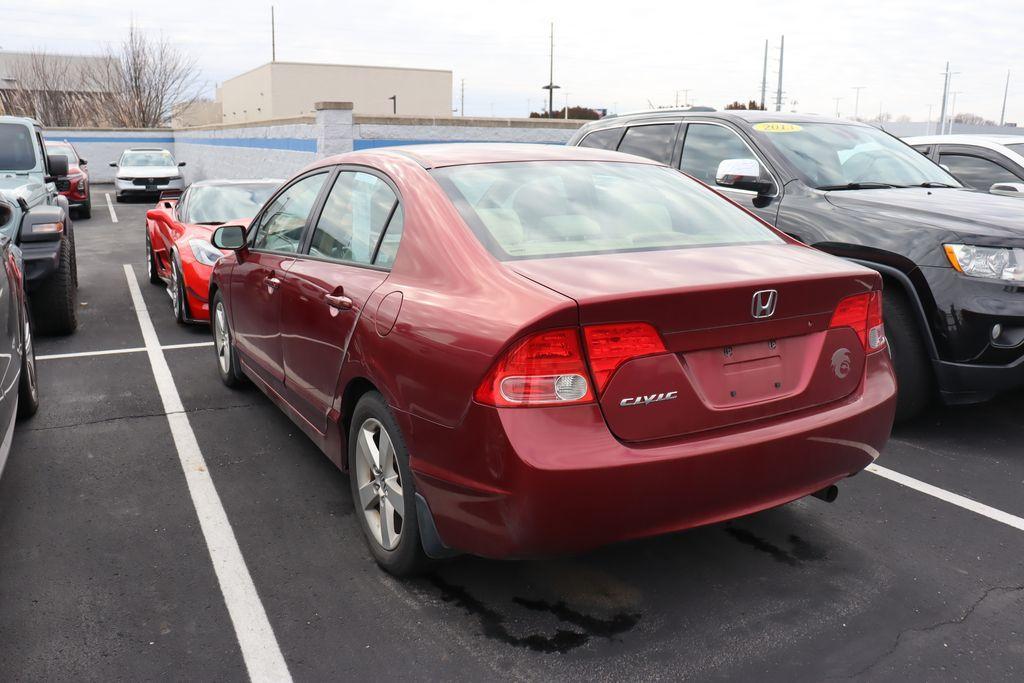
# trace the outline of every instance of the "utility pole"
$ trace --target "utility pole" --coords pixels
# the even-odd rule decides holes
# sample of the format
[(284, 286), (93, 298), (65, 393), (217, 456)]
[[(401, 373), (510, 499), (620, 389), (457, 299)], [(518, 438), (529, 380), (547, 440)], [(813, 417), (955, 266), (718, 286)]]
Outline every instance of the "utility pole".
[(464, 116), (465, 90), (465, 79), (463, 78), (461, 79), (460, 94), (460, 116)]
[(1010, 81), (1010, 72), (1008, 69), (1004, 91), (1004, 95), (999, 125), (1002, 127), (1005, 123), (1005, 113), (1007, 101), (1009, 81)]
[(833, 99), (835, 103), (835, 115), (838, 119), (840, 116), (839, 102), (844, 98), (840, 97), (834, 97)]
[(926, 135), (931, 135), (931, 120), (933, 105), (929, 103), (928, 108), (928, 116), (926, 126)]
[(564, 94), (564, 103), (565, 101), (564, 110), (564, 119), (568, 120), (568, 97), (570, 93), (566, 92)]
[(949, 134), (952, 134), (955, 115), (955, 110), (957, 95), (963, 94), (963, 91), (954, 91), (950, 93), (952, 97), (949, 116), (948, 131)]
[(761, 92), (760, 105), (762, 110), (766, 110), (766, 96), (767, 74), (769, 43), (768, 39), (765, 39), (765, 45), (763, 67)]
[(856, 86), (851, 89), (855, 89), (855, 104), (854, 119), (857, 120), (859, 115), (859, 99), (860, 91), (866, 88), (866, 86)]
[(779, 64), (778, 83), (776, 99), (776, 112), (780, 112), (782, 104), (783, 69), (784, 55), (784, 35), (781, 37), (779, 57)]
[(548, 119), (553, 117), (553, 90), (561, 87), (556, 85), (553, 82), (553, 23), (552, 21), (550, 31), (549, 73), (549, 84), (541, 88), (547, 90), (548, 90), (549, 99), (548, 114)]
[(682, 92), (684, 96), (684, 102), (683, 107), (688, 106), (688, 94), (693, 89), (679, 89), (675, 91), (675, 107), (678, 108), (679, 106), (679, 93)]
[(947, 103), (949, 92), (951, 74), (948, 60), (944, 73), (944, 82), (939, 115), (938, 126), (937, 130), (939, 134), (945, 134), (946, 121)]
[(274, 7), (275, 6), (271, 5), (271, 15), (272, 45), (272, 62), (276, 62), (276, 33), (275, 22)]

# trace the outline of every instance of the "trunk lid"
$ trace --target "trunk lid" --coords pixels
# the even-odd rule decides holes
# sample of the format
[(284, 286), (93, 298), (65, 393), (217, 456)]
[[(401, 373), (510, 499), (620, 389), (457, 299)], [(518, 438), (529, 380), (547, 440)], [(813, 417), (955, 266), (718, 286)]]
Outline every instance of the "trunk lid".
[[(798, 244), (763, 244), (693, 248), (516, 261), (508, 264), (517, 273), (577, 301), (581, 326), (636, 321), (651, 323), (661, 335), (668, 353), (628, 360), (611, 376), (599, 399), (610, 430), (623, 440), (638, 441), (672, 437), (769, 417), (842, 399), (857, 388), (863, 371), (865, 351), (852, 328), (828, 329), (832, 314), (840, 299), (882, 287), (877, 273)], [(755, 295), (774, 290), (774, 313), (755, 318)]]

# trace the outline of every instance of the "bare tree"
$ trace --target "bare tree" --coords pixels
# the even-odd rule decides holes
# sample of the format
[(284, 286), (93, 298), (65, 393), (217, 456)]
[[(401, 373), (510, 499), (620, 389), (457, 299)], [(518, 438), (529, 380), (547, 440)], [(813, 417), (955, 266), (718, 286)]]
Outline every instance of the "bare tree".
[(955, 114), (953, 121), (956, 123), (974, 125), (988, 125), (992, 126), (997, 125), (995, 121), (990, 120), (980, 115), (967, 112)]
[(94, 127), (106, 124), (103, 115), (103, 101), (107, 93), (90, 88), (83, 83), (83, 73), (93, 65), (89, 62), (101, 61), (92, 58), (85, 62), (78, 58), (36, 51), (13, 55), (9, 76), (13, 83), (12, 87), (0, 91), (0, 105), (7, 113), (32, 117), (49, 127)]
[(126, 38), (117, 50), (108, 48), (108, 57), (99, 68), (92, 70), (88, 78), (93, 85), (110, 91), (107, 114), (115, 126), (132, 128), (149, 128), (168, 124), (175, 110), (193, 103), (198, 97), (200, 89), (195, 59), (183, 53), (163, 36), (155, 39), (149, 37), (132, 25)]

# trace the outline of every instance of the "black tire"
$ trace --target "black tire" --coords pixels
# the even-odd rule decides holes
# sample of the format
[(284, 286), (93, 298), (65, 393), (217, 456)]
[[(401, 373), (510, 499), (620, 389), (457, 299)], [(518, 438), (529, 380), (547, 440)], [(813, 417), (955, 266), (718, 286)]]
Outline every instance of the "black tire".
[(897, 401), (896, 422), (908, 420), (919, 415), (928, 408), (934, 397), (932, 372), (929, 355), (922, 336), (919, 324), (906, 294), (896, 286), (890, 286), (885, 289), (883, 297), (883, 321), (897, 380)]
[(177, 259), (172, 256), (171, 269), (172, 267), (172, 279), (168, 286), (173, 291), (172, 306), (176, 322), (182, 325), (187, 324), (189, 316), (187, 300), (185, 298), (185, 294), (183, 281), (183, 277), (177, 263)]
[(27, 306), (23, 316), (23, 327), (21, 343), (22, 347), (22, 360), (18, 391), (18, 407), (17, 414), (19, 419), (29, 418), (37, 412), (39, 406), (38, 383), (31, 320)]
[[(236, 388), (243, 386), (248, 383), (248, 379), (242, 371), (234, 344), (233, 334), (230, 329), (229, 320), (222, 296), (219, 291), (214, 296), (211, 309), (211, 326), (213, 330), (217, 370), (222, 381), (227, 387)], [(222, 353), (226, 353), (226, 361)]]
[[(419, 534), (414, 482), (409, 465), (408, 450), (398, 425), (380, 393), (372, 390), (361, 397), (354, 411), (349, 432), (349, 469), (350, 489), (357, 520), (371, 555), (383, 569), (394, 576), (405, 577), (419, 574), (429, 567), (430, 561), (423, 550)], [(385, 481), (389, 470), (396, 469), (398, 477), (395, 481), (401, 490), (402, 511), (397, 546), (388, 550), (376, 536), (368, 519), (375, 512), (379, 520), (383, 501), (377, 496), (378, 508), (373, 508), (372, 503), (364, 508), (360, 496), (360, 486), (378, 490), (375, 477), (367, 466), (361, 467), (357, 459), (362, 457), (357, 450), (357, 443), (364, 425), (373, 425), (380, 439), (380, 430), (385, 430), (393, 448), (394, 458), (390, 461), (394, 466), (380, 476), (380, 481)], [(365, 473), (364, 481), (360, 481), (361, 473)]]
[(124, 203), (125, 199), (122, 195), (118, 194), (115, 193), (115, 202), (120, 203)]
[(162, 284), (163, 280), (160, 278), (159, 273), (155, 259), (155, 255), (152, 250), (151, 239), (147, 228), (146, 237), (146, 251), (148, 278), (150, 283), (155, 284)]
[(37, 332), (45, 334), (71, 334), (77, 329), (77, 289), (73, 263), (72, 244), (66, 235), (61, 238), (60, 245), (59, 265), (56, 271), (46, 278), (30, 298), (32, 317), (35, 322)]
[(91, 190), (88, 195), (85, 203), (80, 209), (80, 217), (86, 219), (90, 219), (92, 215)]

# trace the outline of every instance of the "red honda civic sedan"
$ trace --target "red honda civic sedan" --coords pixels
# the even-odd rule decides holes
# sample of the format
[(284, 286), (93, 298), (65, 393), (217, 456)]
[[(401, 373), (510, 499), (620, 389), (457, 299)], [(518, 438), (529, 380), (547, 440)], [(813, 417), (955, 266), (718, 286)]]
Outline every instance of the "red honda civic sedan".
[(254, 381), (340, 467), (349, 471), (356, 514), (374, 558), (395, 575), (415, 572), (430, 558), (461, 551), (497, 559), (579, 551), (616, 541), (665, 533), (741, 516), (824, 491), (873, 462), (889, 436), (894, 410), (895, 383), (882, 325), (879, 274), (797, 243), (700, 183), (657, 163), (613, 152), (552, 146), (455, 144), (360, 151), (318, 161), (284, 184), (248, 226), (218, 227), (213, 245), (233, 252), (216, 263), (211, 288), (217, 367), (226, 385)]

